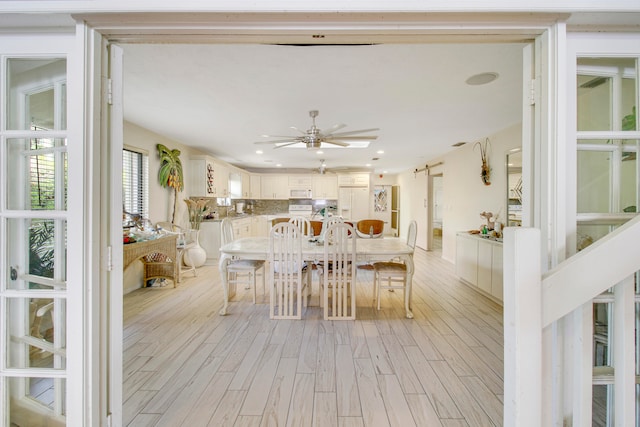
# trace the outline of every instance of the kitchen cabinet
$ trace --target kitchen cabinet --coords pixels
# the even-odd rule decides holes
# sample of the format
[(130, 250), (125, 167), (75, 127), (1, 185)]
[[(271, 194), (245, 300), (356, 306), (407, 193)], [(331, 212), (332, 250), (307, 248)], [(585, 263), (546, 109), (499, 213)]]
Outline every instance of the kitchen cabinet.
[(356, 221), (370, 217), (369, 209), (370, 200), (369, 197), (369, 187), (339, 187), (338, 210), (338, 214), (345, 219)]
[(290, 189), (295, 189), (310, 190), (312, 187), (312, 175), (302, 175), (298, 174), (296, 175), (288, 175), (288, 185)]
[(251, 217), (243, 217), (245, 218), (233, 219), (232, 224), (234, 235), (234, 240), (237, 239), (247, 237), (251, 237)]
[(214, 180), (215, 182), (214, 169), (214, 159), (207, 156), (200, 156), (188, 159), (188, 171), (185, 175), (186, 190), (189, 197), (215, 197)]
[(250, 194), (249, 198), (254, 199), (260, 199), (261, 197), (261, 176), (258, 174), (250, 174)]
[(312, 177), (312, 195), (313, 199), (338, 200), (338, 180), (336, 175), (318, 175)]
[(475, 235), (471, 235), (465, 232), (460, 232), (456, 238), (456, 273), (461, 279), (497, 300), (502, 301), (503, 295), (503, 248), (502, 243)]
[(200, 225), (199, 243), (206, 253), (206, 264), (214, 264), (215, 260), (219, 259), (219, 249), (221, 245), (221, 221), (203, 221)]
[(251, 237), (268, 237), (269, 232), (270, 228), (270, 222), (267, 216), (259, 215), (251, 217)]
[(251, 188), (251, 176), (248, 172), (242, 171), (240, 172), (241, 176), (242, 198), (247, 199), (251, 198), (252, 197)]
[(339, 187), (344, 187), (349, 186), (347, 187), (358, 186), (369, 186), (370, 182), (369, 173), (354, 173), (352, 174), (339, 174), (337, 178)]
[(219, 161), (214, 161), (214, 181), (213, 185), (215, 197), (229, 197), (229, 168), (223, 163)]
[(261, 176), (261, 199), (289, 199), (289, 193), (288, 176), (286, 175), (265, 174)]

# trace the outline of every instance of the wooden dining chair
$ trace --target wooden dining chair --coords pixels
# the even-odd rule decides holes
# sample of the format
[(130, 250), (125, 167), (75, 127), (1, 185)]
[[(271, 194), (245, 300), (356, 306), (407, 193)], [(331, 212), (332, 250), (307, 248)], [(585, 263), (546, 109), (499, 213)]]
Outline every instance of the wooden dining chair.
[(311, 234), (310, 232), (310, 237), (313, 237), (318, 236), (321, 234), (323, 225), (323, 221), (314, 220), (310, 220), (310, 224), (312, 232)]
[[(228, 285), (244, 284), (246, 289), (253, 287), (253, 303), (256, 304), (256, 279), (257, 275), (262, 275), (263, 295), (266, 295), (266, 287), (265, 261), (261, 260), (254, 260), (231, 258), (227, 263), (227, 275)], [(232, 222), (230, 218), (224, 218), (221, 223), (221, 242), (222, 246), (226, 245), (234, 240), (233, 227)]]
[[(377, 309), (380, 310), (380, 293), (381, 289), (387, 289), (391, 290), (398, 289), (404, 289), (406, 298), (406, 292), (411, 292), (411, 289), (408, 289), (408, 274), (406, 264), (402, 262), (388, 261), (384, 262), (377, 262), (373, 263), (374, 277), (374, 301), (377, 301)], [(407, 236), (407, 243), (413, 251), (415, 247), (417, 235), (417, 224), (414, 219), (409, 224)]]
[(302, 309), (308, 305), (310, 286), (310, 279), (309, 270), (303, 260), (302, 254), (303, 234), (293, 223), (283, 222), (273, 226), (269, 235), (269, 252), (268, 256), (270, 296), (270, 319), (302, 319)]
[(356, 294), (355, 290), (356, 270), (356, 239), (352, 237), (355, 231), (351, 225), (343, 222), (336, 222), (328, 227), (325, 234), (324, 243), (324, 253), (322, 265), (319, 269), (320, 281), (320, 298), (325, 320), (351, 320), (356, 318)]
[(383, 236), (384, 226), (384, 221), (376, 219), (364, 219), (357, 222), (356, 227), (356, 233), (358, 237), (363, 238), (379, 238)]

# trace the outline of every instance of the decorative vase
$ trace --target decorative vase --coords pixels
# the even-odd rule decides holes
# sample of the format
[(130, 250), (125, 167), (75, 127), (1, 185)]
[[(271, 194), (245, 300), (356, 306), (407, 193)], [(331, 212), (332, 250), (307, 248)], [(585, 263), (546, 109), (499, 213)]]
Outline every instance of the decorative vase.
[(205, 263), (206, 259), (206, 252), (200, 245), (199, 240), (199, 236), (200, 230), (191, 230), (191, 235), (194, 240), (194, 245), (186, 249), (185, 255), (183, 258), (184, 264), (190, 267), (200, 267)]

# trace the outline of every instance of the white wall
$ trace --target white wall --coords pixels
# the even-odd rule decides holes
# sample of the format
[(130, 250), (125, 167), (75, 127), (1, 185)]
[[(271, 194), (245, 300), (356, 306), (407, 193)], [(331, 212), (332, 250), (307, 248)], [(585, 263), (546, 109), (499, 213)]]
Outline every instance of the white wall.
[(481, 159), (479, 149), (474, 143), (463, 146), (442, 157), (444, 174), (443, 180), (443, 258), (454, 263), (456, 250), (455, 243), (456, 232), (477, 229), (487, 221), (479, 215), (482, 211), (489, 211), (498, 214), (498, 221), (506, 223), (507, 176), (506, 169), (506, 154), (508, 150), (521, 146), (521, 125), (518, 124), (489, 136), (490, 144), (488, 159), (491, 170), (491, 185), (485, 186), (481, 179)]
[[(506, 154), (508, 150), (521, 146), (521, 125), (518, 124), (489, 136), (491, 148), (488, 153), (488, 158), (491, 169), (491, 185), (485, 186), (481, 179), (481, 161), (479, 149), (474, 147), (474, 143), (467, 144), (441, 157), (416, 165), (414, 169), (443, 162), (443, 164), (432, 171), (433, 175), (443, 173), (442, 187), (443, 191), (442, 203), (443, 245), (442, 257), (451, 262), (455, 262), (455, 236), (457, 232), (479, 228), (485, 221), (479, 214), (484, 211), (489, 211), (499, 215), (499, 221), (505, 223), (506, 213), (507, 182), (506, 171)], [(427, 181), (425, 172), (414, 174), (413, 169), (398, 175), (397, 181), (400, 186), (401, 200), (400, 225), (400, 236), (406, 236), (408, 223), (415, 218), (418, 222), (418, 242), (426, 242), (428, 232), (427, 227), (427, 208), (424, 203), (427, 196)], [(418, 243), (417, 247), (426, 248), (426, 243)]]
[[(160, 143), (171, 149), (179, 149), (181, 153), (180, 157), (185, 175), (187, 174), (188, 160), (191, 155), (200, 153), (178, 142), (152, 132), (129, 122), (125, 121), (123, 130), (124, 134), (124, 146), (136, 148), (147, 152), (149, 160), (149, 220), (153, 223), (164, 221), (170, 221), (173, 208), (173, 190), (161, 187), (158, 182), (157, 175), (160, 165), (160, 159), (157, 153), (156, 145)], [(138, 288), (142, 287), (142, 262), (135, 262), (123, 272), (123, 292), (127, 293)], [(178, 202), (176, 212), (176, 223), (184, 225), (188, 224), (188, 215), (186, 205), (183, 201), (188, 193), (185, 185), (185, 191), (178, 193)]]

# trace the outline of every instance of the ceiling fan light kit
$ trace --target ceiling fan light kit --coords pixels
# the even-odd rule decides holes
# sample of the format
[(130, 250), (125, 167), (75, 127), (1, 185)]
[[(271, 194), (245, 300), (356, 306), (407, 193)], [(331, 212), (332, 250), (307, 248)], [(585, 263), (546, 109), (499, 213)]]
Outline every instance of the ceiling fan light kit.
[(308, 130), (303, 131), (295, 127), (290, 127), (302, 134), (295, 136), (263, 135), (264, 137), (277, 138), (281, 138), (276, 140), (255, 142), (255, 144), (275, 144), (273, 148), (294, 147), (303, 144), (307, 149), (314, 150), (334, 146), (346, 148), (349, 147), (353, 148), (367, 146), (369, 141), (377, 139), (377, 135), (356, 135), (358, 134), (378, 131), (378, 128), (367, 129), (336, 133), (336, 131), (347, 126), (343, 124), (337, 124), (325, 131), (320, 130), (316, 125), (315, 120), (319, 113), (319, 110), (310, 110), (309, 115), (312, 119), (312, 125)]

